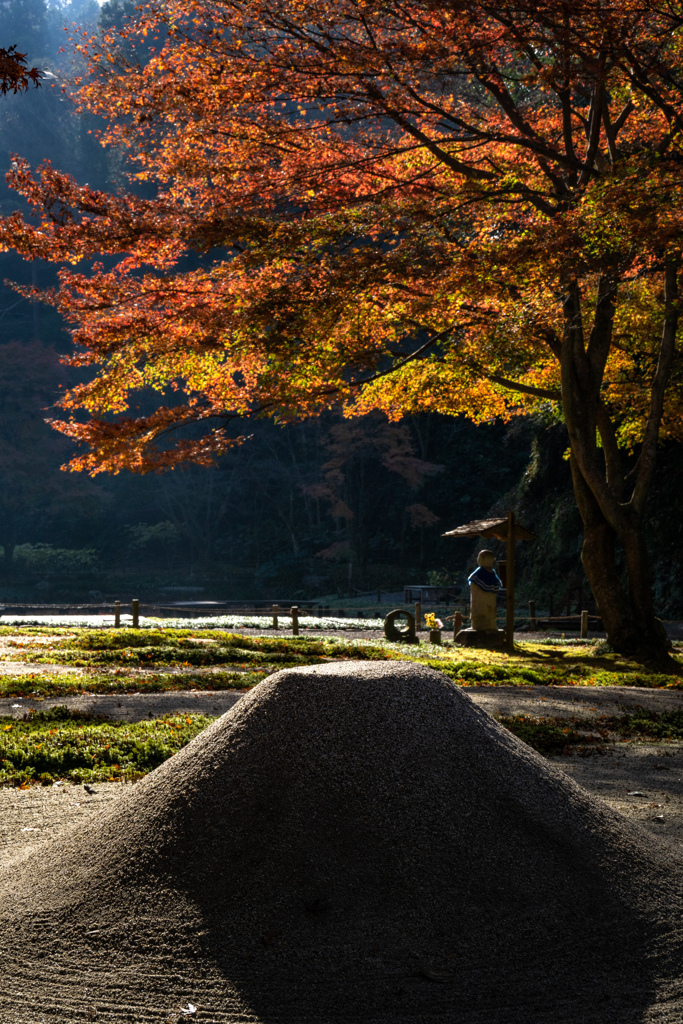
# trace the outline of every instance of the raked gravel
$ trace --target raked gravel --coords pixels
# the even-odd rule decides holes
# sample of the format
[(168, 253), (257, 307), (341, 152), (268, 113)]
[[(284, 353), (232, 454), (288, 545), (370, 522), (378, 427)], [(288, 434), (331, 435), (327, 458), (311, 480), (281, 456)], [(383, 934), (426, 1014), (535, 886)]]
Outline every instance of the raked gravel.
[[(603, 714), (611, 715), (622, 714), (642, 708), (659, 712), (683, 709), (683, 690), (632, 687), (540, 686), (471, 686), (463, 689), (471, 699), (490, 713), (507, 715), (526, 714), (542, 717), (560, 717), (593, 719)], [(43, 710), (58, 705), (128, 721), (137, 721), (149, 717), (183, 713), (224, 714), (243, 695), (244, 691), (218, 690), (179, 690), (154, 693), (105, 694), (83, 693), (76, 696), (45, 698), (0, 698), (0, 716), (21, 717), (30, 710)]]
[(71, 1024), (75, 1020), (175, 1022), (182, 1008), (197, 1007), (191, 1018), (233, 1024), (549, 1024), (679, 1024), (682, 1020), (682, 857), (677, 845), (616, 813), (511, 735), (441, 674), (411, 663), (345, 663), (282, 671), (263, 682), (178, 754), (140, 782), (86, 811), (77, 826), (6, 864), (0, 875), (0, 1019), (8, 1024)]

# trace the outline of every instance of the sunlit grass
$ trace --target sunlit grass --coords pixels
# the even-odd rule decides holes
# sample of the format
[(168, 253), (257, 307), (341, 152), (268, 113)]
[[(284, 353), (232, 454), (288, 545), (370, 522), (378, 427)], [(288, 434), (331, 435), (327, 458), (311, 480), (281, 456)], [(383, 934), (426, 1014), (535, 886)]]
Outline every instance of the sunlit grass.
[(187, 672), (137, 672), (126, 669), (116, 668), (107, 672), (74, 674), (69, 672), (51, 673), (31, 673), (24, 675), (0, 675), (0, 698), (19, 698), (34, 697), (38, 699), (73, 696), (81, 694), (106, 694), (157, 693), (182, 690), (196, 690), (209, 691), (249, 689), (270, 674), (270, 669), (213, 671), (209, 673)]
[[(0, 716), (0, 786), (26, 787), (36, 785), (97, 783), (107, 781), (134, 781), (156, 768), (180, 750), (213, 721), (216, 716), (185, 714), (132, 723), (113, 720), (56, 706), (44, 712), (27, 713), (21, 720)], [(631, 714), (618, 716), (603, 715), (592, 719), (543, 718), (529, 715), (499, 716), (498, 720), (520, 739), (544, 755), (598, 752), (614, 744), (635, 740), (639, 742), (681, 742), (683, 738), (683, 711), (657, 713), (639, 710)]]
[(0, 785), (27, 786), (33, 783), (50, 784), (59, 780), (72, 783), (93, 783), (138, 778), (157, 767), (188, 743), (214, 719), (204, 715), (182, 715), (132, 723), (106, 720), (57, 707), (45, 712), (38, 712), (23, 720), (0, 717)]
[[(183, 689), (246, 689), (277, 669), (342, 660), (411, 660), (432, 666), (461, 686), (535, 686), (539, 685), (620, 686), (683, 688), (683, 663), (670, 674), (652, 671), (596, 644), (569, 645), (566, 641), (516, 644), (515, 654), (458, 647), (451, 643), (409, 645), (382, 640), (348, 639), (330, 636), (252, 636), (216, 629), (61, 629), (33, 626), (0, 630), (4, 647), (2, 660), (47, 666), (45, 670), (3, 676), (0, 659), (0, 696), (65, 696), (81, 692), (102, 693), (147, 692)], [(52, 665), (64, 666), (68, 671), (49, 671)]]

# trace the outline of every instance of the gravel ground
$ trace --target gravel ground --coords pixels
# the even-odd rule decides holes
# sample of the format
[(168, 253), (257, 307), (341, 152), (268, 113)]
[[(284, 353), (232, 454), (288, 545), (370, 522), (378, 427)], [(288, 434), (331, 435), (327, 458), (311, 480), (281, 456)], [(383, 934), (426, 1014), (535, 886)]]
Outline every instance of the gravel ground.
[[(465, 687), (465, 692), (479, 705), (492, 714), (528, 714), (541, 717), (596, 718), (603, 714), (614, 715), (641, 708), (656, 711), (683, 709), (683, 690), (655, 689), (633, 687), (491, 686)], [(121, 694), (83, 694), (76, 696), (45, 698), (0, 698), (0, 715), (20, 718), (30, 709), (38, 710), (60, 705), (128, 721), (137, 721), (150, 717), (183, 713), (224, 714), (242, 695), (242, 691), (177, 691), (153, 693)]]

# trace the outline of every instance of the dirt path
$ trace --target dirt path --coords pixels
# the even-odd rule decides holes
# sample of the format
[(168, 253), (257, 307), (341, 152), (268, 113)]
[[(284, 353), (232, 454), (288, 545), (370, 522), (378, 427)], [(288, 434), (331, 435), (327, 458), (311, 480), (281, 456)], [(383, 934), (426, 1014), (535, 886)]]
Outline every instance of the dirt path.
[(105, 715), (113, 719), (131, 722), (177, 714), (194, 714), (221, 715), (228, 711), (242, 695), (242, 691), (168, 691), (156, 693), (110, 694), (86, 694), (48, 698), (0, 698), (0, 716), (22, 717), (30, 710), (44, 710), (56, 706), (64, 706), (97, 715)]
[[(654, 689), (630, 687), (481, 686), (466, 688), (466, 693), (489, 713), (506, 715), (525, 714), (544, 717), (595, 718), (603, 714), (621, 714), (640, 708), (656, 711), (683, 710), (683, 690)], [(150, 717), (185, 713), (224, 714), (242, 695), (241, 691), (168, 691), (157, 693), (117, 694), (84, 694), (76, 696), (47, 698), (0, 698), (0, 716), (22, 717), (30, 709), (38, 710), (60, 705), (127, 721), (137, 721)]]

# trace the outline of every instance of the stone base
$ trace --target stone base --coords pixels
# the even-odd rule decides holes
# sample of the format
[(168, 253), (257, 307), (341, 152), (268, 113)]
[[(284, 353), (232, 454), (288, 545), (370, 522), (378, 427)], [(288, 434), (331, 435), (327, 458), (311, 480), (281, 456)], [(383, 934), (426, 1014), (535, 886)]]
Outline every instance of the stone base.
[(497, 629), (493, 630), (478, 630), (470, 627), (462, 630), (455, 636), (455, 643), (470, 647), (493, 649), (500, 649), (505, 647), (505, 632)]

